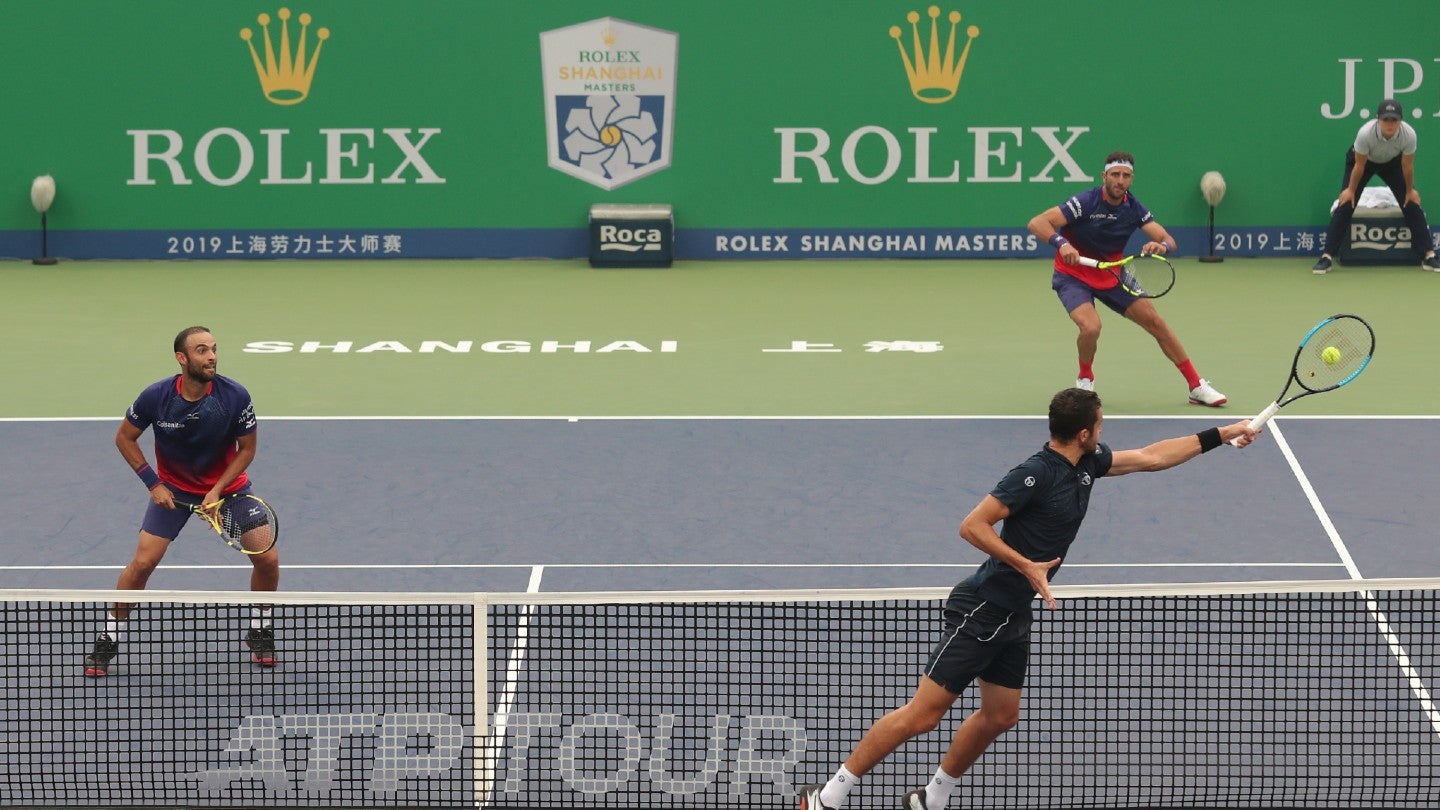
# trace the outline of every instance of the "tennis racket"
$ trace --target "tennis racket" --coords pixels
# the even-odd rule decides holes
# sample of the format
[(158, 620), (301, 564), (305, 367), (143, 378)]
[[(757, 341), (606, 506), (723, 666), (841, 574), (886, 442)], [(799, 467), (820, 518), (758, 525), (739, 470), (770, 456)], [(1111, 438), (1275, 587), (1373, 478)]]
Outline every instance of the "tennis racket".
[(1169, 292), (1175, 284), (1176, 276), (1173, 265), (1160, 254), (1133, 254), (1115, 261), (1102, 261), (1082, 256), (1077, 261), (1082, 265), (1107, 270), (1117, 279), (1122, 288), (1134, 295), (1144, 298), (1158, 298)]
[[(1307, 332), (1296, 351), (1289, 376), (1279, 396), (1248, 424), (1253, 429), (1260, 429), (1283, 407), (1303, 397), (1335, 390), (1353, 381), (1370, 364), (1375, 347), (1375, 335), (1369, 324), (1357, 315), (1337, 314), (1323, 320)], [(1287, 398), (1291, 385), (1298, 385), (1301, 390)]]
[(225, 497), (218, 502), (207, 505), (192, 505), (191, 510), (207, 522), (227, 545), (247, 555), (261, 555), (273, 548), (278, 538), (278, 518), (269, 505), (259, 498), (250, 494), (238, 494)]

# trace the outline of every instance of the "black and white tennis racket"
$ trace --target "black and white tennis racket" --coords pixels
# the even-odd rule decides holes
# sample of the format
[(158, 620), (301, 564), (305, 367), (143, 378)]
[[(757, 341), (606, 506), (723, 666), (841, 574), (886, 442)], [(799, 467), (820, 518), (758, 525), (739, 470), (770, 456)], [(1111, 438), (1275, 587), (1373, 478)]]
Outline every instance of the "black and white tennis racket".
[[(1248, 424), (1253, 429), (1260, 429), (1283, 407), (1303, 397), (1335, 390), (1355, 380), (1371, 361), (1375, 348), (1375, 335), (1369, 324), (1357, 315), (1338, 314), (1326, 318), (1306, 333), (1296, 351), (1289, 376), (1279, 396)], [(1292, 385), (1298, 385), (1300, 389), (1295, 395), (1286, 396)]]
[(1077, 260), (1081, 265), (1107, 270), (1117, 279), (1121, 287), (1134, 295), (1144, 298), (1158, 298), (1169, 292), (1175, 284), (1176, 276), (1173, 265), (1160, 254), (1132, 254), (1116, 261), (1102, 261), (1082, 256)]
[(271, 507), (259, 498), (251, 494), (238, 494), (225, 497), (216, 503), (191, 506), (191, 510), (206, 521), (227, 545), (247, 555), (264, 554), (274, 547), (278, 538), (278, 518)]

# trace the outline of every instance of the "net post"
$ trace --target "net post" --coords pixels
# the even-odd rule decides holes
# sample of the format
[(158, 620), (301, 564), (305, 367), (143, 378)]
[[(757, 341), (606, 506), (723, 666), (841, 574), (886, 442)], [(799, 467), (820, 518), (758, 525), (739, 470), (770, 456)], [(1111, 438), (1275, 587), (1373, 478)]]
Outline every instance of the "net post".
[(485, 806), (494, 779), (493, 762), (485, 746), (488, 735), (488, 647), (489, 595), (485, 593), (474, 593), (472, 602), (473, 642), (474, 691), (472, 697), (473, 727), (472, 750), (472, 767), (474, 775), (474, 804), (476, 808)]

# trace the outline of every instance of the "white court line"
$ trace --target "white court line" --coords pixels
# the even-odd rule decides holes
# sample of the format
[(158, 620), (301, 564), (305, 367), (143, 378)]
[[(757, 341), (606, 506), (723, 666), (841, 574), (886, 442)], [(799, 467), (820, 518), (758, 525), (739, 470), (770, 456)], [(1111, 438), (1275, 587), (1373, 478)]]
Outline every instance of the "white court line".
[[(977, 562), (935, 563), (901, 563), (580, 563), (574, 564), (558, 563), (466, 564), (462, 563), (434, 564), (284, 564), (285, 570), (413, 570), (446, 569), (473, 570), (493, 569), (500, 570), (546, 568), (572, 570), (603, 569), (898, 569), (924, 568), (972, 570)], [(1068, 563), (1066, 569), (1081, 568), (1104, 569), (1117, 568), (1227, 568), (1231, 567), (1332, 568), (1344, 566), (1339, 562), (1263, 562), (1237, 561), (1231, 562), (1084, 563)], [(105, 565), (0, 565), (0, 571), (111, 571), (124, 569), (124, 565), (109, 564)], [(251, 570), (249, 564), (214, 565), (185, 564), (169, 565), (161, 563), (159, 569), (174, 571), (185, 570)]]
[[(403, 415), (355, 416), (263, 416), (260, 421), (358, 421), (393, 421), (397, 422), (424, 421), (684, 421), (914, 421), (934, 420), (965, 421), (1023, 420), (1034, 421), (1048, 419), (1043, 415), (726, 415), (435, 415), (429, 416)], [(1440, 420), (1440, 415), (1430, 414), (1402, 415), (1320, 415), (1300, 414), (1274, 418), (1271, 422), (1340, 420), (1391, 421)], [(0, 417), (0, 423), (119, 422), (120, 416), (78, 417)], [(1193, 421), (1204, 417), (1196, 415), (1141, 415), (1107, 414), (1106, 420), (1169, 421), (1178, 420)]]
[[(480, 772), (480, 785), (476, 792), (477, 805), (492, 798), (495, 787), (496, 759), (505, 748), (509, 716), (513, 710), (519, 685), (520, 671), (527, 653), (529, 624), (536, 605), (527, 604), (523, 608), (515, 630), (515, 643), (506, 666), (506, 673), (499, 700), (495, 710), (493, 732), (495, 738), (493, 744), (488, 747)], [(545, 566), (537, 565), (532, 568), (526, 593), (538, 593)], [(477, 711), (485, 712), (485, 702), (477, 697), (475, 705)], [(474, 728), (484, 728), (484, 717), (475, 719)], [(487, 616), (477, 615), (475, 621), (488, 621)], [(489, 613), (483, 604), (479, 609)]]
[[(1440, 714), (1427, 687), (1411, 663), (1410, 658), (1380, 607), (1372, 591), (1362, 591), (1369, 612), (1419, 703), (1422, 710), (1427, 716), (1436, 736), (1440, 738)], [(1354, 580), (1363, 580), (1362, 575), (1323, 505), (1278, 425), (1271, 422), (1271, 429), (1276, 443), (1289, 464), (1306, 497), (1350, 576)]]

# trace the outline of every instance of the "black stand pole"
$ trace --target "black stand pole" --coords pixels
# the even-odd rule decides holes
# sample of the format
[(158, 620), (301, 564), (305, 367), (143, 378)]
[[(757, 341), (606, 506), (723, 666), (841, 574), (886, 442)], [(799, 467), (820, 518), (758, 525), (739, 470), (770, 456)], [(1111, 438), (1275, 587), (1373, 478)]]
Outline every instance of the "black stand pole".
[(42, 256), (32, 260), (32, 264), (49, 266), (57, 264), (57, 259), (48, 256), (48, 232), (46, 220), (46, 214), (42, 212)]
[(1223, 257), (1218, 257), (1214, 255), (1214, 205), (1209, 206), (1208, 239), (1209, 245), (1207, 255), (1199, 256), (1198, 260), (1203, 263), (1214, 263), (1223, 262)]

